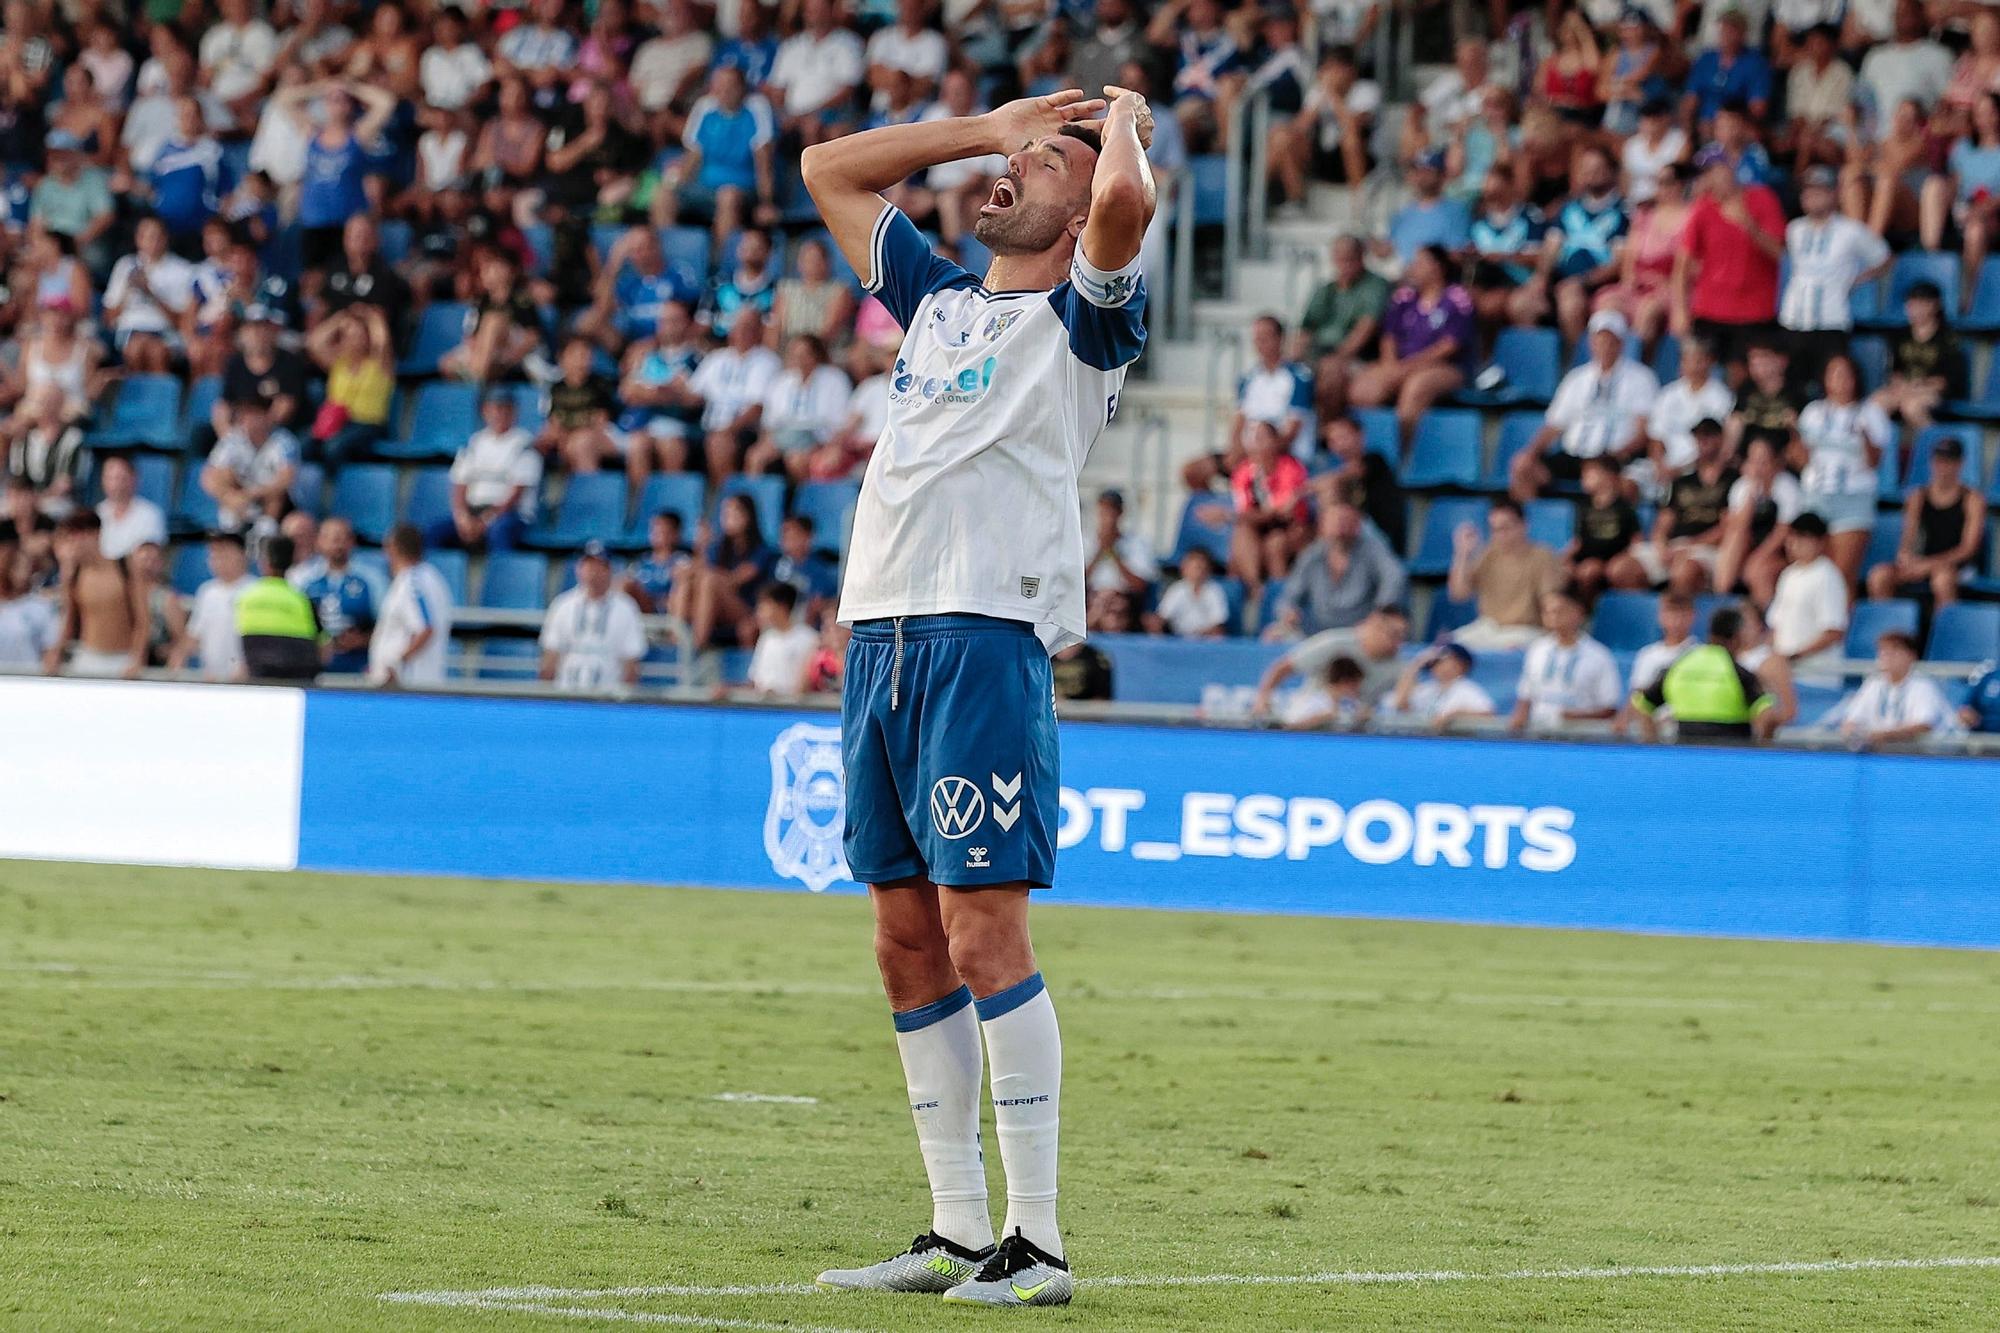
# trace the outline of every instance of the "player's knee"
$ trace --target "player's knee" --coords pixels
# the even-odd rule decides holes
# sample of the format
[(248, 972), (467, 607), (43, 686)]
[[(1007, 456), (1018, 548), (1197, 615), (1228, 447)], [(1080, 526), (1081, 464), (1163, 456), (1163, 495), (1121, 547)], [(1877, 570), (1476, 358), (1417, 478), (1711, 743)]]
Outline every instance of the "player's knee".
[(949, 938), (950, 961), (976, 997), (994, 994), (1030, 976), (1035, 969), (1032, 950), (1025, 929), (1013, 922), (982, 918), (971, 920), (962, 918), (954, 922)]
[(933, 921), (926, 920), (890, 918), (877, 920), (874, 943), (878, 967), (886, 981), (893, 985), (902, 980), (918, 983), (950, 962), (945, 937)]

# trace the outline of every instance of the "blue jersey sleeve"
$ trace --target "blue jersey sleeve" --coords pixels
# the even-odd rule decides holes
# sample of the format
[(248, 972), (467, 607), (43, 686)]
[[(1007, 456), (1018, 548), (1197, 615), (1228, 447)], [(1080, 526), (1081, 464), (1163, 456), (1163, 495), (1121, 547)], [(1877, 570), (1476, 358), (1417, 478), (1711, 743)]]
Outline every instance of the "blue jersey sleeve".
[(1083, 256), (1080, 246), (1072, 262), (1070, 277), (1050, 293), (1050, 301), (1068, 331), (1071, 353), (1095, 370), (1108, 371), (1130, 364), (1141, 354), (1146, 341), (1145, 310), (1148, 296), (1137, 258), (1118, 271), (1099, 270)]
[(976, 285), (976, 279), (963, 268), (935, 254), (917, 228), (900, 209), (888, 205), (877, 218), (871, 237), (870, 271), (865, 289), (880, 299), (897, 323), (907, 329), (922, 301), (933, 292), (952, 287)]

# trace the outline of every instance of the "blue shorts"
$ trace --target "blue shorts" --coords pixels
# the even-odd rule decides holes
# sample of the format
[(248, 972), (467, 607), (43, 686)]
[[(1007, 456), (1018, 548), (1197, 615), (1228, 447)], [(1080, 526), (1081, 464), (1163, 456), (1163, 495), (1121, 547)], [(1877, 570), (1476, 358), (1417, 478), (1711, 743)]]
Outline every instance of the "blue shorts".
[(844, 668), (842, 737), (846, 798), (844, 849), (851, 876), (863, 884), (881, 884), (921, 875), (942, 886), (967, 887), (1025, 882), (1040, 887), (1052, 883), (1059, 804), (1058, 743), (1049, 660), (1031, 625), (1022, 622), (962, 614), (871, 620), (855, 625)]

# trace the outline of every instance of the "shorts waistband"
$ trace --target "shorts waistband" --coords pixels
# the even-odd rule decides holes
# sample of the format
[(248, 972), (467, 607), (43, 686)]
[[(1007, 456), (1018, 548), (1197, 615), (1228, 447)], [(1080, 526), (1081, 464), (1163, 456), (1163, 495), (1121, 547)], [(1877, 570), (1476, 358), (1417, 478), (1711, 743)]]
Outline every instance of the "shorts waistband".
[(967, 613), (944, 614), (871, 619), (855, 623), (852, 628), (854, 639), (867, 642), (894, 642), (899, 622), (904, 641), (956, 637), (996, 637), (1035, 634), (1033, 625), (1027, 622)]

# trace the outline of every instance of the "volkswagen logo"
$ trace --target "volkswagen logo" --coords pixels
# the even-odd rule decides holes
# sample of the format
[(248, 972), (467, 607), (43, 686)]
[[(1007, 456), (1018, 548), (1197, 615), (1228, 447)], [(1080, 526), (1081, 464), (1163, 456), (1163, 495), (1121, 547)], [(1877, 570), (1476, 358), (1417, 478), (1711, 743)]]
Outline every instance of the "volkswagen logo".
[(980, 826), (985, 816), (985, 799), (979, 788), (970, 780), (956, 776), (946, 776), (935, 783), (930, 794), (930, 809), (934, 825), (941, 836), (953, 840), (965, 838)]

